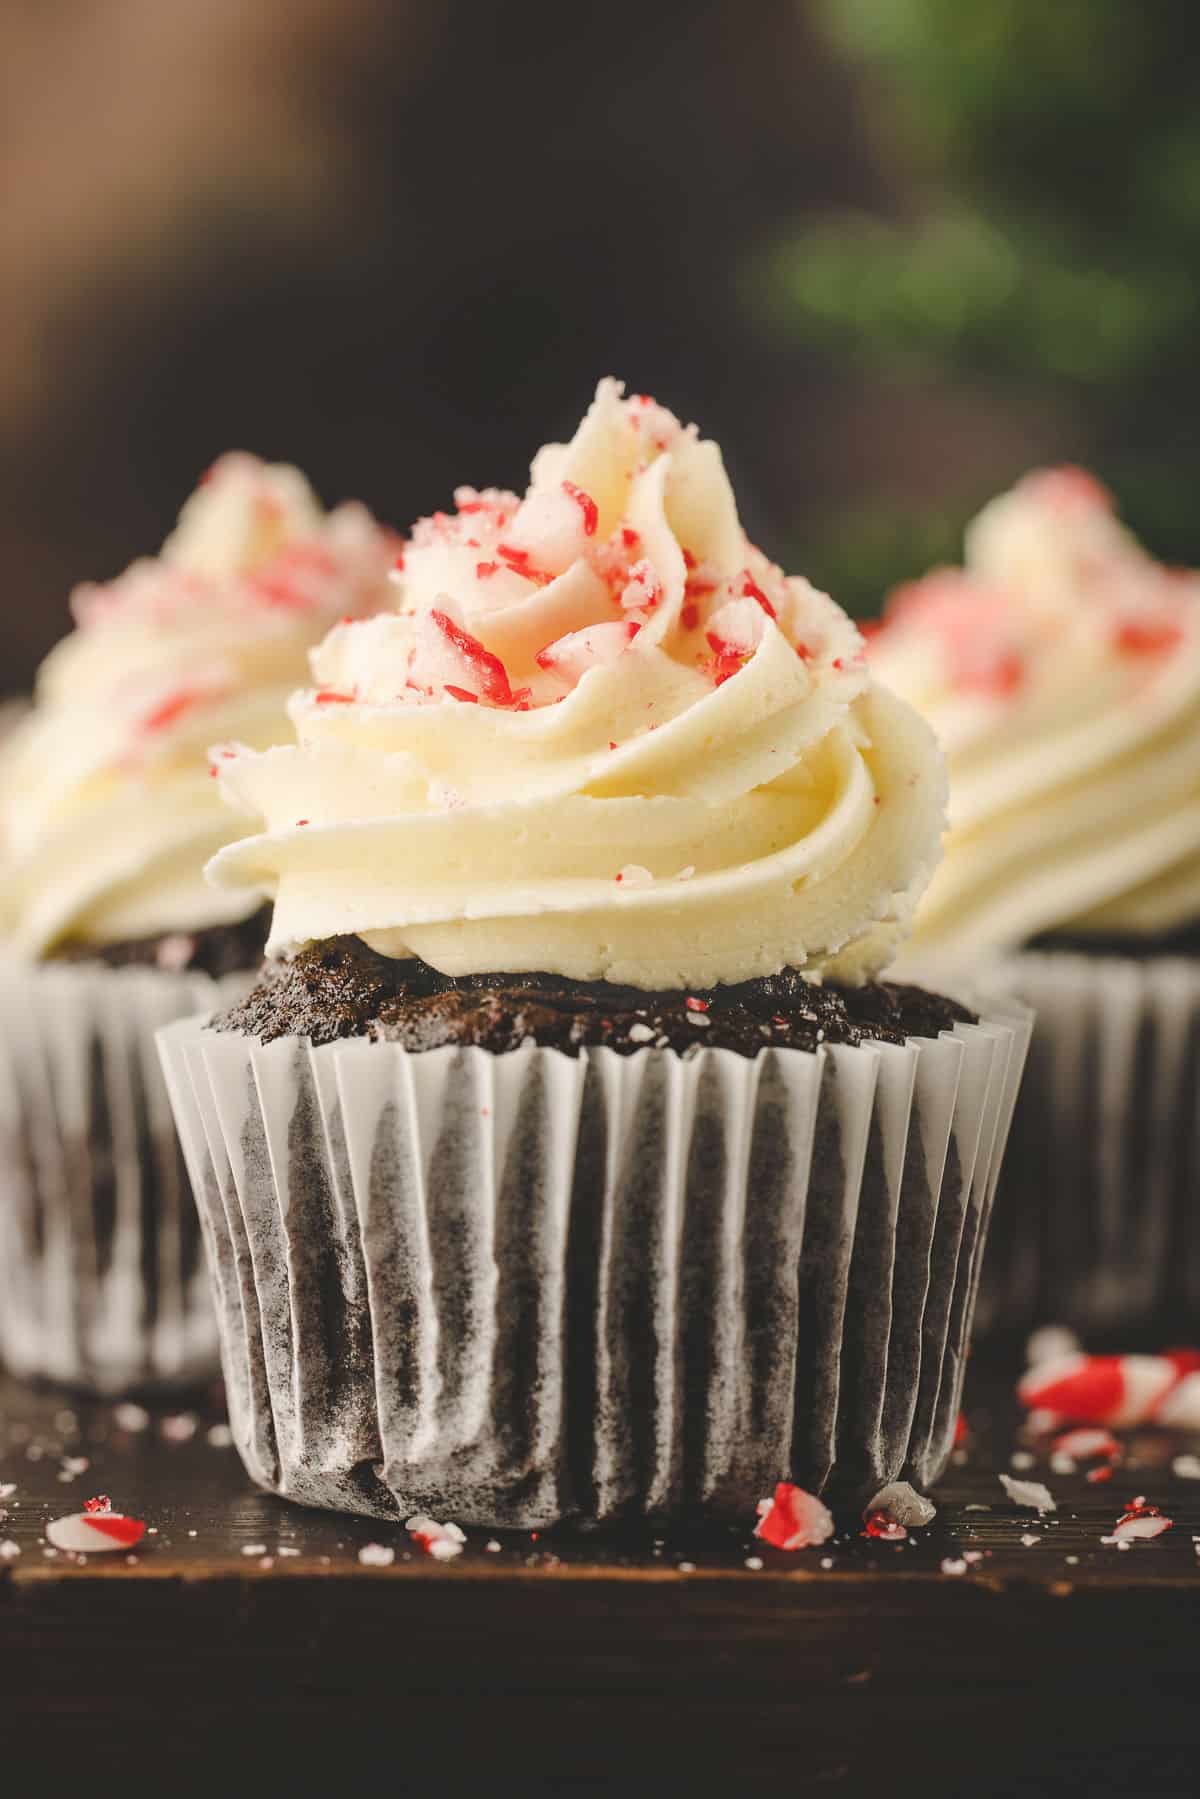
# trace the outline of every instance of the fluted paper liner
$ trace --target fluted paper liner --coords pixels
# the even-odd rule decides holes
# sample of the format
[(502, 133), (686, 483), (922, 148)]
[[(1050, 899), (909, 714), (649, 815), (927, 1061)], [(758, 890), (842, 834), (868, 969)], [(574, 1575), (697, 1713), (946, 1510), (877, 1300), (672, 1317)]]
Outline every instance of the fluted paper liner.
[(0, 1360), (15, 1374), (46, 1378), (108, 1394), (144, 1387), (182, 1385), (217, 1373), (216, 1332), (195, 1211), (154, 1044), (158, 1027), (243, 990), (250, 976), (218, 984), (204, 976), (83, 963), (28, 965), (0, 964)]
[(1003, 1003), (985, 1022), (905, 1045), (762, 1051), (753, 1061), (724, 1050), (565, 1053), (530, 1046), (499, 1056), (474, 1047), (414, 1053), (361, 1039), (316, 1048), (296, 1037), (266, 1045), (189, 1020), (159, 1034), (167, 1081), (206, 1227), (234, 1438), (258, 1484), (306, 1504), (401, 1518), (421, 1509), (469, 1523), (530, 1528), (633, 1514), (754, 1516), (754, 1504), (780, 1478), (862, 1493), (902, 1474), (924, 1485), (941, 1471), (953, 1439), (980, 1251), (1029, 1031), (1022, 1008)]
[(1085, 1333), (1166, 1332), (1195, 1328), (1200, 1293), (1200, 963), (1179, 957), (1140, 959), (1047, 952), (1013, 956), (989, 975), (1037, 1011), (1028, 1073), (1017, 1108), (980, 1295), (979, 1323), (990, 1331), (1021, 1330), (1045, 1321), (1066, 1324)]

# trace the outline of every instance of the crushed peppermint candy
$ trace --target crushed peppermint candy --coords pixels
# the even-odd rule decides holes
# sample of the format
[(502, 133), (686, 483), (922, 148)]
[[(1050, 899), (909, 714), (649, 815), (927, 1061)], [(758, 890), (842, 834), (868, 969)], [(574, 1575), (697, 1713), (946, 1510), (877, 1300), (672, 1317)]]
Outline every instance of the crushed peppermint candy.
[(439, 1522), (423, 1514), (418, 1514), (406, 1521), (405, 1528), (426, 1554), (439, 1561), (447, 1561), (460, 1555), (466, 1540), (465, 1534), (458, 1525), (450, 1521)]
[(868, 1514), (881, 1513), (905, 1527), (911, 1528), (929, 1524), (936, 1517), (936, 1507), (929, 1499), (919, 1494), (907, 1481), (890, 1482), (878, 1491), (866, 1509)]
[(1040, 1514), (1057, 1510), (1056, 1503), (1048, 1488), (1041, 1482), (1020, 1480), (1001, 1472), (997, 1477), (1014, 1505), (1034, 1509)]
[(356, 1558), (362, 1566), (383, 1567), (393, 1565), (397, 1553), (393, 1547), (371, 1542), (361, 1547)]
[(773, 1498), (761, 1500), (758, 1506), (759, 1520), (753, 1534), (780, 1549), (793, 1550), (820, 1545), (834, 1534), (834, 1521), (828, 1509), (818, 1497), (791, 1483), (781, 1482), (776, 1485)]
[(1129, 1545), (1132, 1541), (1153, 1539), (1173, 1527), (1173, 1520), (1158, 1513), (1156, 1508), (1145, 1508), (1126, 1513), (1117, 1523), (1111, 1535), (1101, 1538), (1101, 1542), (1107, 1546), (1115, 1545), (1121, 1547)]
[(164, 1417), (160, 1422), (160, 1432), (165, 1441), (178, 1443), (190, 1440), (195, 1434), (198, 1427), (198, 1421), (194, 1413), (183, 1413)]
[(656, 1034), (653, 1028), (640, 1021), (636, 1021), (629, 1026), (628, 1033), (629, 1040), (636, 1044), (645, 1044), (653, 1041)]
[(1054, 1439), (1053, 1450), (1076, 1461), (1119, 1456), (1120, 1446), (1117, 1440), (1108, 1430), (1097, 1427), (1080, 1427), (1063, 1433)]
[(867, 1538), (898, 1542), (907, 1539), (908, 1533), (906, 1526), (882, 1511), (869, 1511), (864, 1517), (864, 1528), (861, 1535)]
[(70, 1514), (47, 1523), (45, 1530), (47, 1540), (57, 1550), (75, 1553), (95, 1553), (130, 1548), (140, 1542), (146, 1531), (144, 1521), (110, 1511)]

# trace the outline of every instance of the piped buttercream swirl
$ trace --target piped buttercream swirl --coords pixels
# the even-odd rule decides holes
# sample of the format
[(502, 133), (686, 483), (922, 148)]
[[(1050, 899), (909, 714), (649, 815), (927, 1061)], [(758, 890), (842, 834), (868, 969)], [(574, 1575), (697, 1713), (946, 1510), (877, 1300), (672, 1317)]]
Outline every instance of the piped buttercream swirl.
[(5, 742), (0, 760), (0, 812), (7, 918), (14, 947), (29, 955), (43, 955), (62, 939), (104, 943), (231, 922), (253, 909), (254, 897), (215, 890), (202, 878), (205, 861), (237, 832), (239, 822), (221, 802), (205, 751), (214, 738), (229, 736), (266, 747), (286, 727), (286, 698), (305, 674), (308, 651), (338, 617), (372, 609), (384, 601), (395, 542), (356, 504), (324, 514), (300, 471), (235, 453), (219, 459), (188, 503), (158, 558), (139, 560), (113, 582), (81, 586), (71, 597), (76, 626), (49, 654), (38, 673), (33, 706)]
[(840, 609), (802, 579), (787, 577), (744, 537), (718, 449), (653, 402), (605, 380), (571, 443), (539, 452), (526, 495), (459, 489), (456, 511), (419, 522), (403, 552), (395, 612), (336, 628), (312, 657), (316, 685), (291, 702), (298, 743), (221, 759), (224, 792), (266, 827), (221, 852), (209, 871), (219, 885), (275, 897), (271, 952), (348, 932), (388, 956), (416, 955), (446, 973), (535, 970), (659, 989), (738, 981), (792, 967), (859, 978), (886, 962), (935, 861), (944, 808), (943, 766), (926, 725), (868, 677), (858, 631)]
[(950, 822), (945, 857), (918, 912), (915, 944), (966, 952), (1012, 947), (1045, 932), (1144, 936), (1171, 932), (1200, 917), (1200, 576), (1157, 564), (1118, 522), (1105, 489), (1080, 469), (1037, 472), (988, 505), (967, 531), (965, 568), (938, 571), (894, 594), (870, 650), (874, 672), (930, 719), (947, 753), (951, 779)]

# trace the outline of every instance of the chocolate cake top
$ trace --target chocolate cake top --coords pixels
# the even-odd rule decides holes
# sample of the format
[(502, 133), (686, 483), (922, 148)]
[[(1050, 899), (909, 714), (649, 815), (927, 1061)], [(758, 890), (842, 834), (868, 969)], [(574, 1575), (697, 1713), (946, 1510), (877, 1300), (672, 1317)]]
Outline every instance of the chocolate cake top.
[(266, 1042), (292, 1033), (322, 1044), (357, 1035), (396, 1043), (413, 1052), (449, 1045), (479, 1046), (500, 1054), (528, 1042), (573, 1053), (586, 1046), (605, 1046), (626, 1054), (650, 1045), (682, 1051), (703, 1046), (730, 1049), (750, 1057), (766, 1046), (814, 1050), (822, 1043), (855, 1045), (868, 1041), (904, 1042), (908, 1036), (933, 1036), (975, 1016), (956, 1002), (901, 983), (872, 983), (859, 987), (817, 985), (794, 971), (724, 987), (656, 993), (602, 982), (574, 983), (542, 973), (445, 976), (417, 959), (395, 960), (378, 955), (356, 937), (344, 936), (306, 947), (291, 960), (268, 963), (254, 991), (214, 1021), (216, 1029), (245, 1032)]

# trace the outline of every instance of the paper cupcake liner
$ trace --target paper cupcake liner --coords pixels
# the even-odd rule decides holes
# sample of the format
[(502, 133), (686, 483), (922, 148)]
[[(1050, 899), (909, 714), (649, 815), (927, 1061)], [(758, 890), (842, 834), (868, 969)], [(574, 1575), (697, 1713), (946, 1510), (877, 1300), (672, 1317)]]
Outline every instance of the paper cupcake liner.
[(978, 1262), (1028, 1035), (1026, 1014), (1004, 1002), (984, 1022), (906, 1045), (763, 1051), (754, 1061), (723, 1050), (564, 1053), (530, 1046), (501, 1056), (473, 1047), (420, 1053), (360, 1039), (317, 1048), (297, 1037), (266, 1045), (187, 1020), (159, 1034), (168, 1086), (207, 1228), (233, 1433), (249, 1473), (262, 1486), (301, 1503), (391, 1517), (424, 1510), (468, 1523), (530, 1528), (635, 1515), (722, 1515), (747, 1521), (778, 1478), (862, 1493), (902, 1474), (924, 1485), (940, 1472), (953, 1442)]
[(1179, 958), (1121, 958), (1026, 952), (1009, 959), (989, 977), (1036, 1009), (1028, 1071), (1016, 1112), (979, 1300), (979, 1330), (998, 1333), (1053, 1321), (1087, 1333), (1193, 1330), (1200, 1307), (1200, 963)]
[(28, 965), (0, 964), (0, 1360), (16, 1375), (41, 1377), (107, 1394), (209, 1378), (218, 1370), (217, 1341), (197, 1218), (158, 1060), (154, 1036), (160, 1026), (244, 989), (251, 976), (217, 984), (205, 976), (79, 963)]

